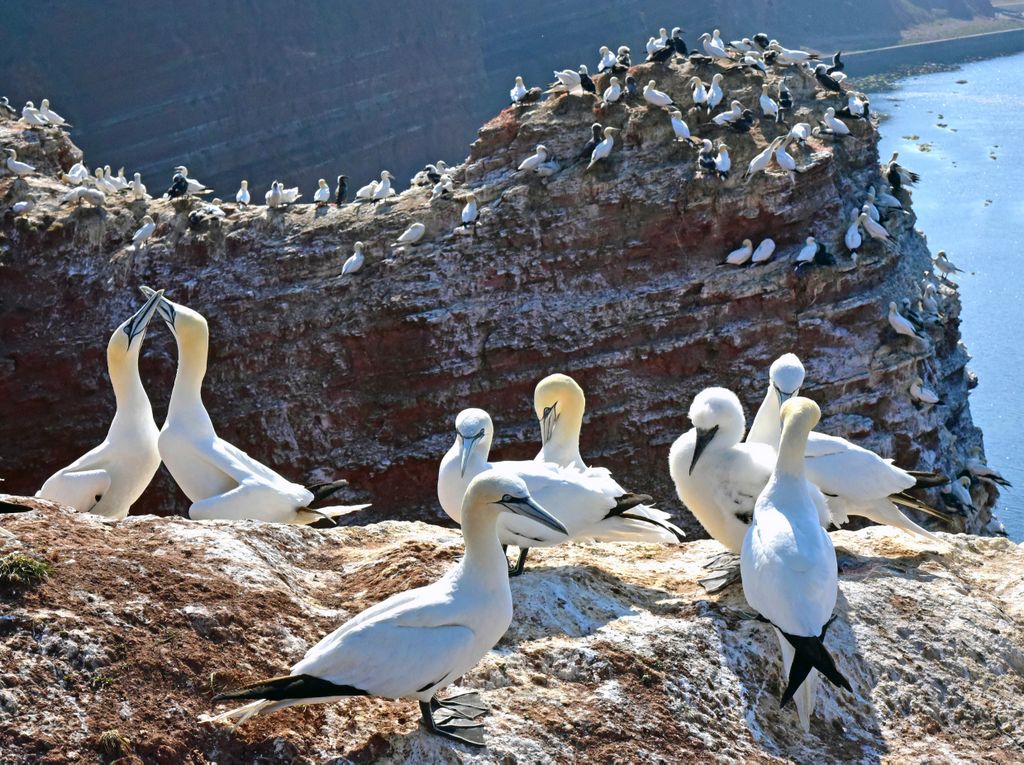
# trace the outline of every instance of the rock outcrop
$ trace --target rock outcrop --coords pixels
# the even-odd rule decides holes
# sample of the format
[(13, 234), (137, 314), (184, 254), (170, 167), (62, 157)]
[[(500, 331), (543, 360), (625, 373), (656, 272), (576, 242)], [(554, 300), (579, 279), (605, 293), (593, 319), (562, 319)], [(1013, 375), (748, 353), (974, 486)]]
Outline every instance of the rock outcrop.
[(739, 587), (708, 597), (694, 582), (717, 545), (704, 540), (675, 547), (628, 544), (566, 545), (536, 552), (526, 574), (511, 582), (515, 609), (513, 628), (458, 687), (479, 690), (493, 711), (487, 719), (487, 749), (474, 751), (424, 733), (412, 702), (356, 699), (334, 705), (293, 708), (234, 729), (197, 723), (216, 692), (285, 670), (313, 643), (352, 614), (400, 590), (432, 580), (454, 563), (463, 550), (458, 532), (422, 523), (391, 522), (325, 531), (302, 527), (138, 517), (117, 524), (37, 502), (38, 511), (0, 517), (0, 557), (12, 552), (43, 558), (53, 566), (49, 579), (33, 588), (0, 591), (5, 606), (0, 622), (0, 760), (37, 765), (100, 761), (159, 763), (308, 763), (815, 762), (846, 763), (1019, 762), (1024, 748), (1020, 701), (1024, 691), (1024, 553), (1008, 539), (942, 535), (949, 549), (938, 555), (895, 531), (878, 528), (833, 534), (841, 559), (840, 598), (826, 644), (855, 691), (820, 690), (810, 734), (800, 732), (794, 710), (777, 705), (784, 685), (775, 635), (749, 613)]
[[(842, 234), (869, 185), (880, 186), (875, 129), (865, 122), (852, 123), (853, 136), (837, 141), (821, 135), (792, 150), (800, 166), (794, 181), (775, 170), (746, 182), (741, 178), (750, 158), (788, 127), (761, 119), (747, 135), (715, 128), (691, 103), (686, 81), (696, 71), (691, 63), (634, 66), (639, 83), (654, 78), (684, 109), (694, 134), (728, 141), (735, 170), (725, 182), (699, 176), (692, 146), (674, 141), (667, 114), (640, 101), (600, 109), (592, 97), (565, 96), (503, 111), (482, 128), (466, 162), (455, 170), (456, 197), (430, 201), (429, 188), (413, 190), (382, 206), (246, 208), (192, 226), (185, 214), (190, 202), (111, 203), (103, 210), (57, 206), (63, 189), (53, 175), (78, 155), (66, 138), (0, 121), (0, 140), (46, 171), (27, 180), (0, 179), (0, 334), (3, 338), (0, 369), (0, 470), (9, 491), (32, 493), (50, 473), (102, 439), (113, 409), (102, 363), (106, 337), (139, 301), (136, 285), (148, 282), (203, 313), (211, 323), (212, 345), (204, 399), (221, 434), (294, 480), (348, 476), (352, 498), (373, 501), (368, 518), (439, 518), (434, 492), (438, 461), (451, 442), (455, 413), (470, 404), (488, 409), (497, 424), (496, 456), (532, 457), (538, 440), (530, 395), (537, 380), (554, 370), (572, 374), (589, 394), (582, 449), (589, 461), (611, 468), (627, 488), (653, 494), (664, 508), (678, 508), (665, 465), (670, 443), (688, 427), (685, 412), (693, 395), (707, 384), (734, 387), (752, 412), (764, 393), (768, 364), (785, 350), (798, 352), (809, 368), (805, 392), (823, 405), (823, 430), (851, 438), (908, 467), (958, 474), (968, 448), (982, 441), (969, 416), (967, 354), (959, 339), (957, 293), (945, 283), (939, 287), (945, 321), (928, 326), (926, 342), (895, 335), (884, 318), (889, 301), (916, 300), (930, 259), (911, 212), (886, 221), (897, 247), (866, 243), (856, 263), (845, 253)], [(142, 371), (160, 421), (176, 363), (172, 339), (155, 324), (147, 339)], [(623, 130), (611, 157), (589, 172), (573, 162), (595, 119)], [(816, 123), (829, 102), (808, 76), (791, 69), (784, 73), (797, 107), (790, 120)], [(771, 237), (779, 244), (774, 261), (738, 270), (718, 264), (743, 239)], [(183, 513), (188, 504), (163, 471), (137, 506), (140, 512)], [(792, 257), (811, 233), (838, 255), (838, 265), (795, 275)], [(725, 96), (754, 106), (763, 81), (760, 72), (726, 67)], [(541, 142), (556, 156), (562, 170), (545, 178), (514, 170)], [(975, 510), (963, 517), (960, 529), (982, 531), (989, 525), (994, 489), (975, 483)], [(481, 218), (475, 232), (455, 230), (467, 190), (480, 198)], [(943, 404), (922, 410), (907, 391), (918, 374), (942, 395)], [(145, 250), (134, 254), (129, 239), (146, 211), (157, 219), (156, 233)], [(340, 277), (340, 266), (357, 240), (365, 242), (366, 264), (355, 276)], [(394, 248), (391, 243), (413, 220), (426, 224), (426, 236), (415, 248)], [(39, 200), (33, 212), (13, 217), (8, 208), (31, 191)]]
[(867, 0), (830, 4), (825, 13), (819, 0), (788, 0), (781, 6), (756, 0), (730, 0), (709, 5), (665, 0), (520, 0), (449, 0), (445, 3), (363, 4), (190, 4), (145, 9), (128, 0), (67, 5), (41, 2), (7, 4), (0, 32), (0, 82), (13, 104), (47, 97), (76, 127), (76, 137), (94, 162), (139, 170), (153, 187), (166, 181), (171, 167), (184, 163), (225, 196), (245, 177), (262, 193), (275, 178), (309, 189), (344, 172), (361, 185), (387, 167), (403, 182), (427, 161), (459, 159), (475, 130), (504, 99), (517, 74), (533, 85), (549, 81), (553, 69), (595, 64), (599, 46), (628, 44), (637, 52), (659, 26), (683, 26), (692, 46), (701, 32), (719, 26), (728, 40), (785, 27), (784, 44), (856, 49), (897, 43), (903, 28), (938, 19), (994, 14), (989, 0)]

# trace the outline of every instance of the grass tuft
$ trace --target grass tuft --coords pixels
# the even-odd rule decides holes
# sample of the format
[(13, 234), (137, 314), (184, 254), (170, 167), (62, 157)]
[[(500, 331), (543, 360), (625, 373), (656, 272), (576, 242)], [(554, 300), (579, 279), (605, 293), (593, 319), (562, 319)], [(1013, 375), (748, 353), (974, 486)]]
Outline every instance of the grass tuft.
[(110, 729), (100, 734), (97, 743), (97, 747), (100, 753), (112, 759), (125, 757), (131, 754), (132, 749), (130, 740), (126, 737), (117, 729)]
[(0, 587), (29, 587), (39, 584), (48, 578), (52, 572), (52, 566), (45, 561), (20, 553), (10, 553), (0, 558)]

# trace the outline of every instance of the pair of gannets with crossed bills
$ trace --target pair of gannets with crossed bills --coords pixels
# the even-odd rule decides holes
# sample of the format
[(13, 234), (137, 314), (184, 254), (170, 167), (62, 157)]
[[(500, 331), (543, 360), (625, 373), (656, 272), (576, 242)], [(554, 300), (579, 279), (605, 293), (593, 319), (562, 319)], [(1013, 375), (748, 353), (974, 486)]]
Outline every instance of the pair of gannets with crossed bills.
[[(345, 482), (315, 485), (309, 488), (289, 481), (217, 435), (202, 400), (201, 389), (207, 366), (209, 331), (205, 318), (195, 311), (161, 296), (157, 310), (177, 341), (178, 365), (165, 421), (158, 442), (160, 456), (177, 483), (191, 501), (189, 517), (196, 520), (225, 519), (229, 520), (252, 519), (278, 523), (307, 524), (363, 509), (369, 505), (339, 506), (311, 509), (310, 505), (334, 492)], [(152, 298), (153, 291), (143, 286), (143, 293)]]
[(668, 514), (650, 506), (651, 497), (627, 492), (612, 477), (608, 469), (587, 467), (579, 453), (579, 440), (585, 406), (584, 393), (578, 384), (567, 375), (555, 374), (540, 381), (535, 389), (534, 406), (541, 428), (542, 449), (533, 461), (488, 462), (494, 429), (490, 416), (481, 409), (464, 409), (456, 419), (455, 442), (441, 462), (438, 477), (438, 497), (444, 511), (457, 522), (461, 522), (460, 510), (467, 487), (475, 476), (491, 468), (498, 468), (517, 475), (526, 482), (532, 495), (566, 527), (568, 535), (551, 533), (550, 529), (524, 518), (506, 516), (498, 521), (498, 535), (503, 546), (514, 545), (520, 548), (519, 562), (509, 571), (512, 576), (521, 574), (530, 548), (552, 546), (571, 539), (590, 539), (606, 541), (681, 542), (684, 533), (670, 522)]
[(139, 374), (138, 362), (147, 327), (158, 308), (163, 292), (154, 292), (137, 312), (115, 329), (107, 345), (108, 370), (115, 398), (116, 410), (106, 437), (102, 443), (47, 479), (35, 496), (73, 507), (80, 512), (89, 512), (115, 519), (125, 518), (133, 504), (148, 486), (161, 463), (157, 442), (159, 433), (153, 417), (152, 408)]
[(774, 627), (779, 641), (787, 684), (781, 700), (782, 707), (795, 698), (800, 722), (804, 731), (808, 733), (819, 679), (815, 669), (835, 685), (852, 691), (850, 684), (839, 670), (822, 642), (832, 621), (838, 593), (837, 558), (830, 538), (820, 523), (823, 502), (820, 492), (812, 486), (805, 474), (805, 455), (808, 437), (820, 418), (819, 407), (810, 399), (795, 397), (781, 406), (781, 435), (776, 462), (768, 481), (755, 502), (751, 526), (743, 541), (740, 566), (743, 589), (747, 602)]
[(489, 711), (477, 694), (470, 693), (441, 700), (435, 695), (472, 668), (495, 645), (511, 624), (513, 609), (505, 555), (500, 544), (497, 530), (499, 522), (507, 517), (523, 518), (564, 538), (566, 528), (532, 498), (526, 484), (519, 477), (497, 470), (487, 470), (471, 480), (459, 509), (466, 554), (455, 568), (433, 584), (395, 595), (355, 616), (311, 648), (287, 675), (250, 684), (217, 696), (214, 701), (237, 699), (252, 700), (248, 704), (213, 717), (204, 717), (204, 721), (243, 723), (254, 715), (267, 714), (295, 705), (334, 702), (351, 695), (418, 700), (423, 725), (433, 733), (475, 746), (484, 746), (483, 725), (478, 720)]

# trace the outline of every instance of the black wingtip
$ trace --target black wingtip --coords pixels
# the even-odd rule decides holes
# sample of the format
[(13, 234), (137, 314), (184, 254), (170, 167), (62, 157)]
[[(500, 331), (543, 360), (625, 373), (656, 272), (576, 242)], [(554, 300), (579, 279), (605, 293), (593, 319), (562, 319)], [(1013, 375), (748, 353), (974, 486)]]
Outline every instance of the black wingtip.
[(332, 495), (342, 488), (348, 486), (349, 482), (343, 478), (335, 481), (315, 483), (306, 487), (314, 496), (313, 502), (319, 502)]
[(327, 698), (338, 696), (357, 696), (368, 695), (366, 691), (347, 685), (341, 685), (307, 674), (281, 676), (248, 684), (234, 690), (221, 693), (213, 697), (214, 702), (233, 700), (264, 700), (273, 701), (299, 699)]
[(931, 488), (948, 484), (949, 480), (948, 476), (938, 472), (918, 471), (907, 471), (916, 481), (914, 488)]
[(18, 513), (31, 511), (35, 508), (28, 506), (0, 500), (0, 513)]

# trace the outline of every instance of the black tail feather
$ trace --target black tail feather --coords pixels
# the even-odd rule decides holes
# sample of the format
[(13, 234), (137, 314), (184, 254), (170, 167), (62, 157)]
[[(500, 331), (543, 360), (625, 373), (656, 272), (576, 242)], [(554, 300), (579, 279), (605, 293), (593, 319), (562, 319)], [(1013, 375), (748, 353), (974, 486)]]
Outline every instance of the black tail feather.
[(606, 517), (619, 516), (639, 505), (649, 504), (653, 504), (653, 498), (649, 495), (627, 493), (616, 498), (616, 505), (608, 511)]
[(341, 696), (358, 696), (369, 695), (366, 691), (346, 685), (341, 685), (307, 674), (281, 676), (248, 684), (232, 691), (219, 694), (212, 701), (235, 700), (243, 699), (276, 701), (294, 699), (308, 699)]
[(341, 479), (336, 481), (317, 483), (306, 487), (314, 496), (313, 502), (317, 502), (322, 501), (344, 487), (350, 485), (347, 480)]
[(12, 513), (27, 512), (33, 510), (34, 508), (24, 505), (9, 502), (0, 500), (0, 513)]
[(790, 635), (780, 630), (785, 638), (794, 648), (796, 653), (790, 671), (787, 686), (781, 700), (781, 706), (785, 706), (793, 697), (812, 669), (816, 669), (834, 685), (852, 691), (850, 683), (839, 671), (833, 659), (823, 644), (823, 638), (834, 617), (823, 626), (821, 635), (812, 637)]

